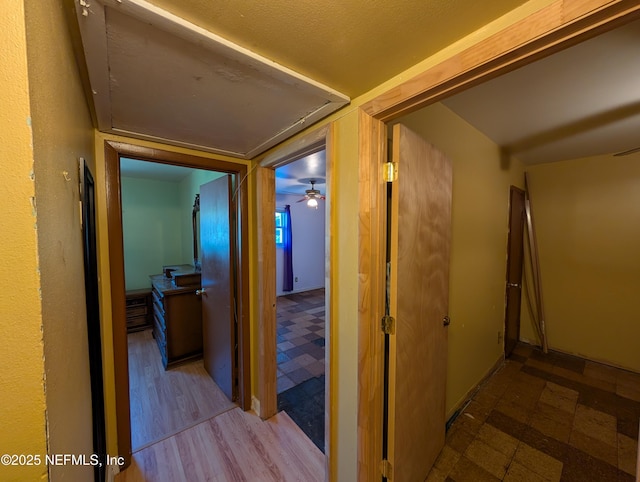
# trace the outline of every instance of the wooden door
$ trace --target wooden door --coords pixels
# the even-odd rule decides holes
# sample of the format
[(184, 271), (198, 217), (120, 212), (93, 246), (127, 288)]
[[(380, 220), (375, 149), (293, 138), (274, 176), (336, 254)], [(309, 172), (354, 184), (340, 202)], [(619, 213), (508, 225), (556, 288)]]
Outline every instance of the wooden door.
[(447, 341), (447, 328), (444, 322), (448, 314), (449, 260), (451, 230), (452, 165), (444, 154), (403, 125), (395, 125), (393, 129), (393, 160), (397, 167), (397, 180), (391, 183), (390, 238), (390, 315), (395, 318), (395, 333), (389, 336), (388, 460), (391, 466), (391, 480), (412, 482), (425, 479), (444, 444)]
[(523, 233), (525, 218), (525, 208), (524, 191), (511, 185), (510, 196), (509, 232), (508, 238), (505, 307), (505, 329), (504, 344), (505, 356), (509, 356), (518, 342), (520, 333), (520, 316), (523, 261)]
[(231, 176), (227, 175), (200, 186), (200, 228), (202, 259), (202, 295), (203, 339), (203, 355), (205, 369), (230, 400), (236, 400), (237, 385), (234, 378), (237, 361), (236, 345), (237, 341), (237, 326), (234, 315), (233, 262), (233, 253), (232, 248), (235, 244), (231, 213)]

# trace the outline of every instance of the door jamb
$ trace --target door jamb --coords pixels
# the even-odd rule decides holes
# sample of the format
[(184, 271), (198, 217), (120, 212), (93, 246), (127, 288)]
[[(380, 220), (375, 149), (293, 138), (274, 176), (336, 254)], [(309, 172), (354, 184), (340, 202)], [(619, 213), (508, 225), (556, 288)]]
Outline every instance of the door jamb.
[[(333, 214), (332, 207), (333, 172), (332, 163), (333, 156), (332, 131), (332, 123), (308, 134), (267, 156), (261, 161), (257, 169), (258, 229), (257, 228), (259, 273), (258, 278), (259, 307), (258, 326), (259, 363), (258, 392), (260, 399), (259, 411), (261, 418), (266, 419), (277, 413), (276, 308), (276, 287), (275, 240), (273, 234), (275, 230), (274, 218), (275, 206), (275, 169), (325, 148), (326, 152), (326, 184), (327, 192), (325, 219), (332, 219)], [(334, 392), (335, 381), (331, 374), (334, 367), (331, 356), (333, 345), (331, 323), (334, 307), (332, 288), (332, 248), (329, 228), (327, 229), (325, 248), (325, 299), (329, 301), (325, 311), (326, 338), (325, 367), (329, 367), (326, 371), (325, 384), (325, 468), (328, 480), (334, 480), (337, 469), (332, 454), (336, 447), (335, 432), (333, 425), (331, 396)]]
[(248, 169), (246, 164), (231, 162), (139, 146), (122, 142), (104, 140), (105, 171), (109, 249), (114, 369), (116, 408), (117, 442), (119, 454), (125, 458), (124, 468), (131, 463), (131, 438), (127, 335), (126, 329), (124, 263), (120, 169), (120, 156), (194, 168), (230, 173), (235, 176), (238, 187), (236, 201), (234, 206), (237, 212), (237, 235), (236, 248), (239, 277), (236, 281), (237, 289), (240, 294), (238, 306), (239, 340), (239, 349), (240, 353), (238, 371), (239, 405), (244, 410), (250, 409), (251, 386), (250, 357), (250, 325), (248, 215), (248, 190), (246, 180)]
[(381, 305), (385, 295), (384, 270), (379, 253), (385, 253), (386, 240), (381, 239), (381, 233), (386, 232), (386, 220), (381, 214), (385, 205), (385, 195), (380, 186), (381, 171), (380, 164), (386, 160), (386, 146), (385, 123), (434, 103), (454, 94), (634, 20), (640, 18), (640, 3), (629, 0), (594, 0), (586, 3), (581, 0), (557, 0), (550, 4), (451, 57), (377, 96), (359, 108), (359, 174), (360, 190), (359, 213), (359, 264), (358, 423), (357, 455), (358, 459), (358, 480), (363, 482), (380, 479), (382, 436), (382, 401), (382, 380), (381, 331), (378, 325), (384, 311)]

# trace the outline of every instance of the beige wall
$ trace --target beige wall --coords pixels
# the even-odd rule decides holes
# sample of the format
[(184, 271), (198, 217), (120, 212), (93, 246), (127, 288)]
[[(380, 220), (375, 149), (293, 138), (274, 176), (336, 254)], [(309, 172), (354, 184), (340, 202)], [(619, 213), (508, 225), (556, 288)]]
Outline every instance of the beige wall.
[[(640, 256), (637, 251), (640, 244), (640, 154), (624, 157), (602, 156), (534, 166), (529, 169), (531, 198), (539, 248), (542, 285), (549, 347), (634, 370), (640, 372), (640, 351), (636, 343), (640, 337)], [(536, 341), (526, 303), (523, 307), (522, 338)]]
[[(3, 170), (0, 217), (0, 255), (4, 275), (0, 277), (0, 416), (0, 454), (37, 454), (43, 457), (46, 452), (45, 398), (43, 380), (44, 371), (40, 287), (40, 276), (38, 270), (36, 216), (33, 204), (35, 189), (33, 178), (33, 157), (30, 110), (28, 90), (28, 73), (23, 0), (7, 0), (3, 4), (3, 13), (0, 17), (0, 94), (2, 101), (0, 112), (0, 148)], [(46, 480), (46, 465), (9, 467), (0, 465), (0, 479), (4, 481)]]
[(453, 162), (452, 237), (450, 275), (450, 314), (447, 390), (447, 411), (449, 415), (463, 401), (465, 396), (494, 365), (503, 353), (503, 343), (497, 336), (504, 331), (504, 311), (509, 190), (510, 185), (522, 186), (524, 181), (522, 164), (518, 160), (504, 161), (498, 146), (443, 105), (435, 104), (399, 120), (444, 152)]
[[(48, 449), (50, 453), (91, 454), (93, 450), (91, 423), (92, 419), (85, 302), (83, 250), (79, 208), (78, 163), (80, 157), (84, 157), (95, 174), (93, 158), (93, 127), (81, 84), (63, 8), (59, 0), (29, 0), (25, 2), (27, 26), (27, 40), (29, 67), (29, 87), (32, 117), (39, 263), (41, 285), (48, 434)], [(93, 476), (93, 468), (70, 465), (49, 467), (52, 480), (87, 481)]]

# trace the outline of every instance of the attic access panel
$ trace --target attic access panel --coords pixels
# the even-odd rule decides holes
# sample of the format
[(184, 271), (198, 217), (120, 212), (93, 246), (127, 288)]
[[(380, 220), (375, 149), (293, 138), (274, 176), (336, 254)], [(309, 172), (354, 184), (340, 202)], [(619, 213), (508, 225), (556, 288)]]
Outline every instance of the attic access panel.
[(141, 0), (76, 0), (76, 10), (97, 120), (97, 127), (100, 131), (196, 148), (245, 159), (252, 158), (347, 104), (350, 99), (342, 94), (219, 37), (214, 34)]

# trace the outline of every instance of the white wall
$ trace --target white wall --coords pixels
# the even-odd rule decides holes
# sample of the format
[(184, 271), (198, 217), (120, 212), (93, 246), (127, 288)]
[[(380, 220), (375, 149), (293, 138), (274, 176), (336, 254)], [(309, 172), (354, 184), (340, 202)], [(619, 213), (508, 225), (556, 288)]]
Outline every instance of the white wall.
[(297, 203), (302, 196), (284, 195), (277, 195), (276, 204), (277, 208), (283, 208), (286, 204), (290, 205), (292, 224), (293, 250), (293, 292), (283, 292), (283, 247), (277, 247), (276, 254), (276, 281), (277, 295), (306, 291), (323, 287), (325, 283), (325, 205), (324, 201), (320, 201), (317, 209), (310, 208), (304, 203)]

